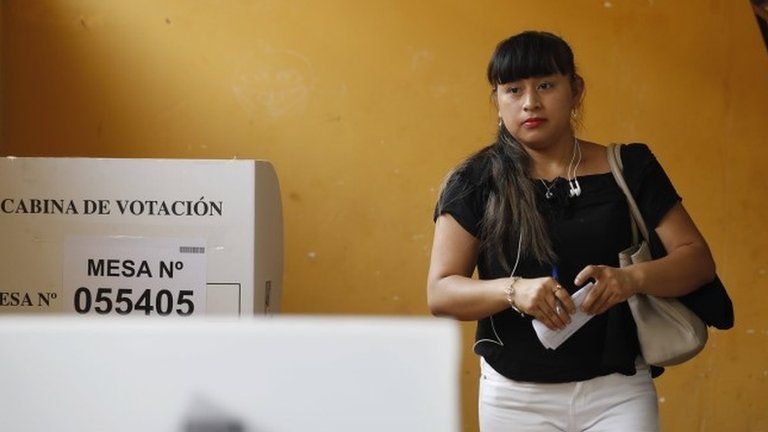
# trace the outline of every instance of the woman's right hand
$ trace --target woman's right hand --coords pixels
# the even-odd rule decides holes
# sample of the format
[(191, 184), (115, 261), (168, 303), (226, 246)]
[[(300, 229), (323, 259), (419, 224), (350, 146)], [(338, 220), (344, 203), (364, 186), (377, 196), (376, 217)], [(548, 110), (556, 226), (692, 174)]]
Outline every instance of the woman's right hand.
[(567, 290), (551, 277), (544, 277), (532, 279), (519, 279), (514, 285), (514, 305), (523, 312), (537, 319), (553, 330), (558, 330), (563, 328), (571, 322), (570, 315), (576, 313), (576, 308)]

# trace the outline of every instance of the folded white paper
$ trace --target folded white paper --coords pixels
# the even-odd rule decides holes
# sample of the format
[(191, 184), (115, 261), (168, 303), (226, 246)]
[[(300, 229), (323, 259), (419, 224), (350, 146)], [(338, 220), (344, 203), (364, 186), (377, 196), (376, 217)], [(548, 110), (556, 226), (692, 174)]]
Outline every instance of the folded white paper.
[(543, 323), (535, 318), (532, 322), (533, 327), (539, 339), (544, 346), (549, 349), (556, 349), (576, 332), (580, 328), (594, 316), (585, 313), (579, 308), (594, 284), (590, 282), (571, 296), (576, 308), (576, 313), (570, 316), (571, 322), (564, 328), (560, 330), (551, 330)]

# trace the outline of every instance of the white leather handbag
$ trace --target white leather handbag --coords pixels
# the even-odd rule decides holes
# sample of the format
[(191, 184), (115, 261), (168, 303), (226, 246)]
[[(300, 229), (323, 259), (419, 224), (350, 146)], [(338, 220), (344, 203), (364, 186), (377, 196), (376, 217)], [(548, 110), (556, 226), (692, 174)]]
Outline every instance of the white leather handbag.
[[(638, 338), (642, 355), (648, 364), (659, 366), (670, 366), (682, 363), (692, 358), (704, 348), (708, 338), (707, 326), (697, 315), (675, 298), (663, 298), (641, 294), (635, 294), (627, 300), (636, 325)], [(636, 263), (649, 261), (653, 259), (650, 251), (648, 229), (636, 203), (623, 177), (620, 154), (621, 145), (611, 144), (608, 149), (608, 160), (616, 182), (625, 194), (631, 215), (633, 246), (619, 253), (620, 266), (624, 267)], [(638, 239), (638, 228), (642, 233), (644, 239)]]

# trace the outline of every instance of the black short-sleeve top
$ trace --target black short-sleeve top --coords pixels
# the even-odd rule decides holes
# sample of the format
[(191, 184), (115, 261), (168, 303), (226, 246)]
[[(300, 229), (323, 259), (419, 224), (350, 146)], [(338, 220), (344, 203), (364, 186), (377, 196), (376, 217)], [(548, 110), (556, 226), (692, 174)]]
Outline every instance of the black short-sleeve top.
[[(522, 317), (509, 309), (478, 321), (475, 350), (496, 370), (508, 378), (521, 381), (548, 383), (580, 381), (616, 372), (628, 375), (635, 374), (635, 359), (639, 352), (635, 326), (628, 305), (624, 302), (593, 318), (556, 350), (547, 349), (539, 341), (533, 329), (530, 317)], [(561, 177), (548, 184), (535, 180), (538, 210), (544, 215), (557, 258), (556, 266), (560, 284), (572, 294), (579, 289), (572, 283), (575, 277), (587, 264), (618, 266), (618, 252), (631, 245), (630, 215), (625, 198), (610, 172), (577, 177), (582, 191), (581, 196), (569, 197), (569, 183)], [(666, 213), (681, 199), (663, 169), (647, 146), (643, 144), (624, 145), (621, 154), (625, 179), (650, 230), (656, 227)], [(453, 173), (447, 182), (434, 213), (434, 219), (443, 214), (449, 214), (468, 232), (478, 238), (489, 191), (488, 159), (482, 151)], [(511, 276), (498, 259), (491, 256), (491, 251), (481, 250), (477, 262), (477, 271), (480, 279), (491, 279)], [(525, 278), (552, 276), (553, 266), (522, 255), (515, 275)], [(507, 253), (507, 262), (515, 263), (517, 240)], [(544, 198), (548, 188), (555, 195), (550, 199)], [(660, 244), (657, 238), (651, 244)]]

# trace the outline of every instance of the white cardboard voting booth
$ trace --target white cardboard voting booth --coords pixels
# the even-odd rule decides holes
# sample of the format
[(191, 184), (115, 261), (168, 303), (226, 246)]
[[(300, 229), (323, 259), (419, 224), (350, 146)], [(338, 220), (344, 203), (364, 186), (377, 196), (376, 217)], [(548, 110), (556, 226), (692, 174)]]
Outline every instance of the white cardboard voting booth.
[(52, 158), (5, 158), (0, 159), (0, 313), (70, 313), (78, 315), (121, 315), (164, 316), (261, 314), (278, 311), (282, 285), (282, 217), (278, 179), (269, 162), (248, 160), (180, 160)]
[(121, 319), (62, 317), (0, 317), (0, 431), (91, 431), (130, 432), (138, 431), (329, 432), (459, 432), (459, 398), (460, 334), (457, 322), (439, 319), (329, 318), (290, 318), (282, 316), (213, 322), (196, 319)]

